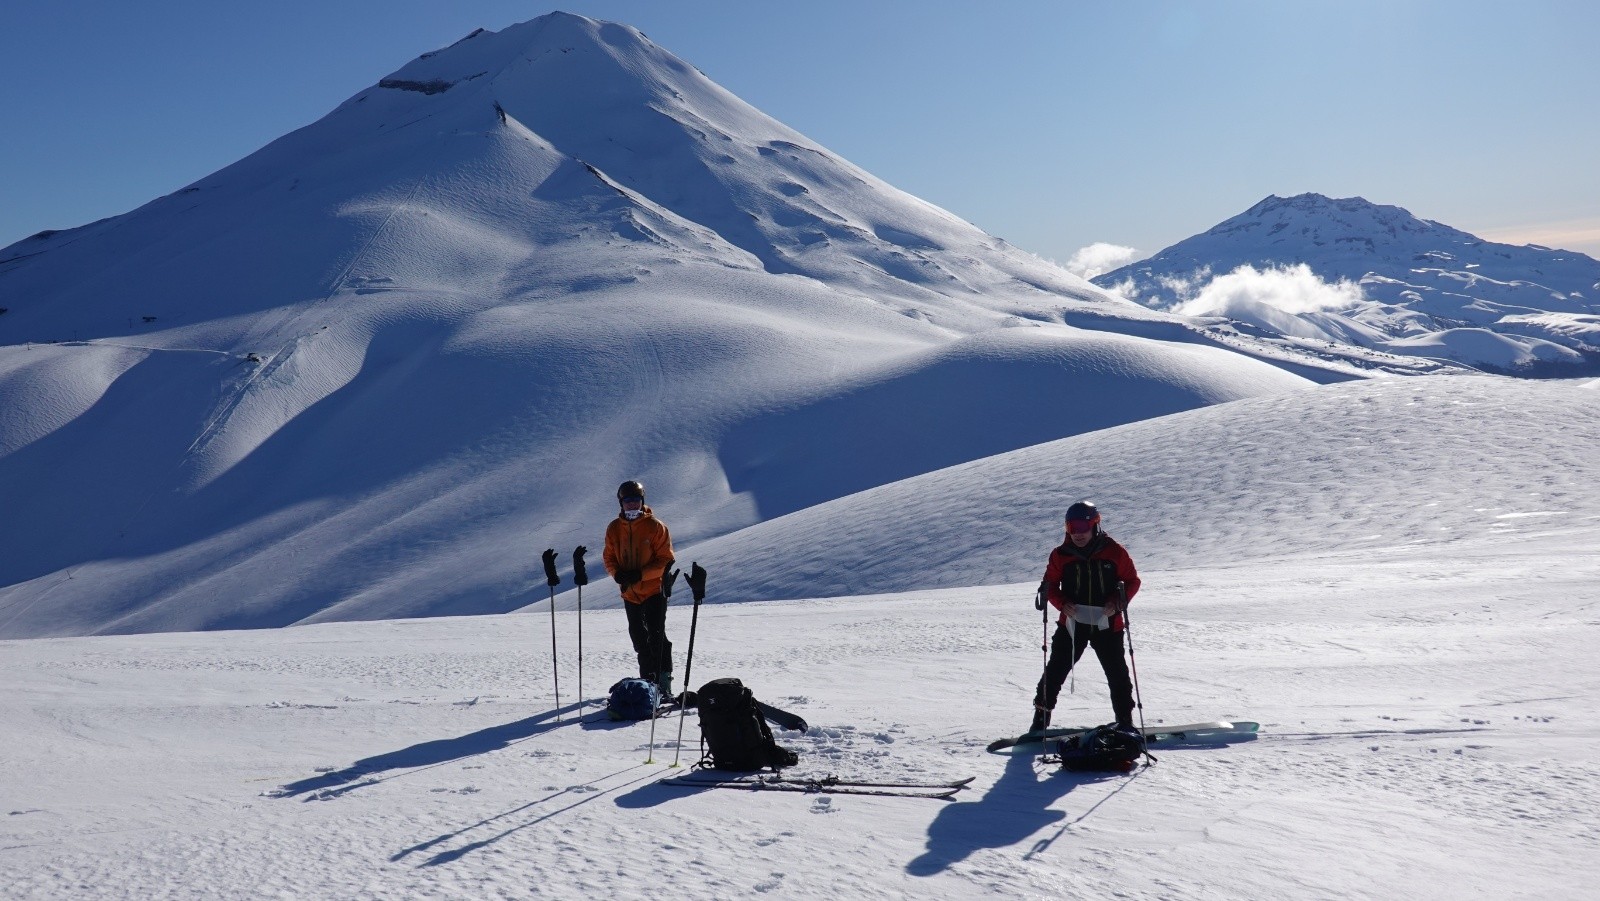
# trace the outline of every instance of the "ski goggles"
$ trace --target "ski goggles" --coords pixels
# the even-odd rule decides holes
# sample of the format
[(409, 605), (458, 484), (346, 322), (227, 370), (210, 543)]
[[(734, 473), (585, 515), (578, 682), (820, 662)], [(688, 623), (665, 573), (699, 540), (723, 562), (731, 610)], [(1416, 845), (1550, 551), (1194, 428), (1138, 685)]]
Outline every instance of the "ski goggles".
[(1070, 520), (1066, 522), (1066, 528), (1069, 533), (1076, 534), (1083, 534), (1090, 533), (1095, 529), (1096, 522), (1088, 520)]

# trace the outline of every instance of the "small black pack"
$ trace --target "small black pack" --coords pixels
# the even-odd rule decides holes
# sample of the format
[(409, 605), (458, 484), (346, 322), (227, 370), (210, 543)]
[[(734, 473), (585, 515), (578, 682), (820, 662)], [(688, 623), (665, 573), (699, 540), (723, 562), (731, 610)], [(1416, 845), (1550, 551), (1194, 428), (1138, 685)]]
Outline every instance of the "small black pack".
[(728, 771), (754, 771), (769, 767), (776, 770), (798, 763), (798, 754), (776, 743), (751, 691), (738, 678), (717, 678), (702, 686), (696, 694), (701, 731), (702, 759), (699, 765)]
[(1135, 730), (1118, 727), (1115, 723), (1092, 728), (1085, 732), (1060, 741), (1056, 747), (1064, 770), (1079, 772), (1130, 772), (1140, 757), (1146, 754), (1146, 745), (1142, 734)]

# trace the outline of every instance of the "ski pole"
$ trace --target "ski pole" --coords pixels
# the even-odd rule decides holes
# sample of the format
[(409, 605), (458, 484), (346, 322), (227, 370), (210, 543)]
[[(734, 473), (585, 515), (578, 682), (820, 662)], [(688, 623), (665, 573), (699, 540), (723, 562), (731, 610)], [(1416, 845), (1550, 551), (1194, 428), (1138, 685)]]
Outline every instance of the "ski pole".
[(560, 722), (559, 679), (559, 670), (557, 660), (557, 648), (556, 619), (554, 603), (554, 587), (559, 584), (560, 580), (555, 568), (556, 551), (548, 548), (542, 555), (548, 585), (551, 622), (552, 663), (554, 684), (556, 719)]
[[(661, 593), (664, 605), (670, 597), (672, 586), (679, 574), (678, 570), (672, 568), (674, 562), (669, 560), (667, 564), (667, 570), (663, 572)], [(658, 694), (658, 701), (651, 714), (651, 725), (649, 741), (649, 750), (647, 757), (646, 764), (653, 764), (654, 739), (656, 722), (661, 704)], [(664, 628), (665, 611), (663, 611), (663, 630)], [(659, 667), (661, 661), (658, 656), (657, 661)], [(656, 677), (660, 678), (659, 668)]]
[(1131, 630), (1131, 618), (1128, 611), (1128, 602), (1125, 583), (1118, 581), (1117, 586), (1122, 604), (1122, 613), (1124, 620), (1124, 627), (1128, 640), (1128, 651), (1131, 668), (1131, 672), (1135, 695), (1136, 707), (1139, 712), (1141, 736), (1144, 732), (1145, 726), (1143, 714), (1142, 700), (1137, 673), (1136, 658)]
[(705, 593), (706, 572), (698, 563), (693, 562), (690, 575), (686, 579), (692, 591), (693, 601), (691, 620), (691, 631), (687, 654), (683, 695), (684, 703), (680, 705), (680, 713), (677, 740), (672, 768), (677, 768), (679, 764), (683, 727), (687, 709), (687, 701), (691, 679), (693, 654), (697, 625), (698, 612)]
[(1070, 678), (1068, 684), (1069, 694), (1075, 694), (1075, 685), (1077, 665), (1080, 656), (1076, 644), (1076, 620), (1075, 613), (1073, 617), (1069, 617), (1067, 621), (1069, 640), (1071, 646), (1069, 656), (1071, 660), (1071, 667), (1069, 671)]
[(1038, 690), (1039, 703), (1044, 703), (1046, 697), (1048, 677), (1049, 613), (1049, 604), (1047, 598), (1046, 582), (1042, 580), (1036, 592), (1035, 606), (1041, 613), (1041, 654), (1042, 658), (1041, 677)]
[(586, 701), (583, 686), (583, 657), (582, 604), (583, 588), (588, 582), (584, 557), (588, 548), (580, 545), (573, 551), (574, 580), (577, 587), (577, 603), (578, 625), (577, 633), (578, 663), (578, 683), (580, 712)]

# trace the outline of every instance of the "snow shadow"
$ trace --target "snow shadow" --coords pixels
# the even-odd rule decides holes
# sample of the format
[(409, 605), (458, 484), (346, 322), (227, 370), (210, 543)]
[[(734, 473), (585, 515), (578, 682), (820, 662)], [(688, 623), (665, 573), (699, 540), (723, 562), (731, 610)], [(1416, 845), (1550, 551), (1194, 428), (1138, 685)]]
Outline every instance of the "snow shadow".
[(358, 788), (386, 781), (380, 774), (395, 770), (417, 771), (461, 759), (495, 751), (559, 727), (582, 723), (582, 718), (560, 719), (561, 715), (573, 713), (584, 706), (582, 701), (510, 723), (494, 726), (454, 738), (429, 741), (360, 760), (343, 769), (319, 774), (284, 786), (271, 795), (277, 799), (309, 795), (305, 800), (328, 800)]
[[(1067, 817), (1067, 812), (1050, 806), (1078, 786), (1110, 779), (1129, 779), (1125, 774), (1069, 774), (1052, 767), (1041, 771), (1036, 768), (1037, 757), (1021, 754), (1010, 757), (1000, 779), (978, 800), (957, 802), (944, 806), (929, 826), (926, 851), (906, 865), (908, 875), (924, 877), (937, 875), (982, 849), (1015, 846)], [(1040, 844), (1047, 846), (1053, 837)], [(1093, 807), (1078, 819), (1092, 812)]]
[(520, 831), (543, 823), (559, 815), (633, 783), (657, 777), (653, 769), (615, 786), (601, 789), (598, 783), (629, 774), (647, 764), (640, 763), (583, 784), (558, 790), (549, 795), (454, 831), (439, 836), (398, 852), (390, 858), (390, 862), (398, 862), (413, 854), (426, 851), (478, 828), (496, 823), (565, 796), (578, 797), (571, 803), (507, 828), (491, 836), (471, 842), (458, 848), (438, 852), (417, 866), (432, 867), (452, 863), (473, 852), (487, 848), (501, 840)]

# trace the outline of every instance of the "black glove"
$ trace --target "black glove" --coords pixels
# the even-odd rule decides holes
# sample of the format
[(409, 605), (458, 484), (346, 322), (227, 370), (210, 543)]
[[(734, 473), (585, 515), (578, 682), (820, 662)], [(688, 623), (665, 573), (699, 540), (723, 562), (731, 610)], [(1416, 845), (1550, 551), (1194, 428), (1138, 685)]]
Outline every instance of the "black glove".
[(543, 553), (542, 557), (548, 585), (554, 587), (560, 583), (560, 579), (555, 566), (555, 560), (558, 553), (553, 549), (548, 549)]
[(691, 573), (685, 579), (691, 589), (694, 602), (700, 602), (704, 599), (707, 571), (696, 562), (692, 564)]
[(1036, 592), (1034, 604), (1036, 610), (1041, 611), (1045, 609), (1047, 602), (1047, 588), (1045, 582), (1041, 582)]
[(661, 588), (660, 592), (664, 598), (670, 599), (675, 581), (680, 574), (679, 570), (673, 568), (675, 561), (669, 561), (666, 569), (663, 574)]
[(642, 578), (640, 570), (636, 569), (619, 569), (614, 577), (617, 583), (625, 590), (638, 583)]
[(579, 546), (573, 551), (574, 579), (576, 585), (581, 586), (588, 584), (588, 578), (584, 559), (587, 549), (585, 546)]

